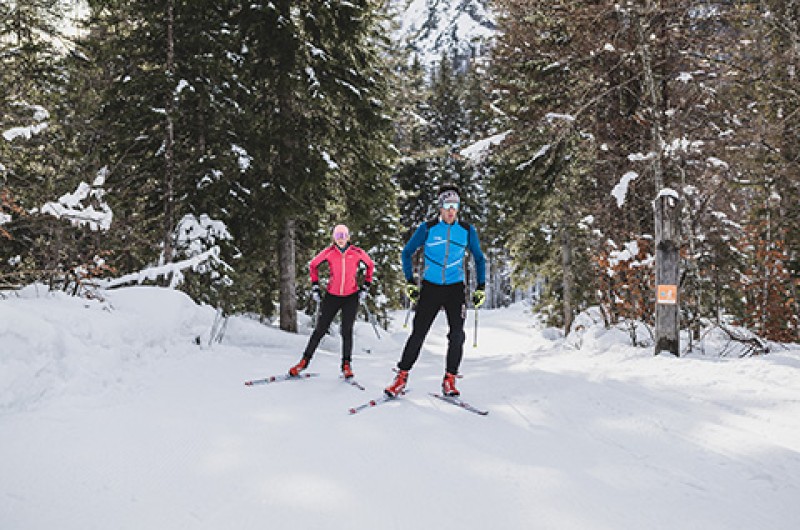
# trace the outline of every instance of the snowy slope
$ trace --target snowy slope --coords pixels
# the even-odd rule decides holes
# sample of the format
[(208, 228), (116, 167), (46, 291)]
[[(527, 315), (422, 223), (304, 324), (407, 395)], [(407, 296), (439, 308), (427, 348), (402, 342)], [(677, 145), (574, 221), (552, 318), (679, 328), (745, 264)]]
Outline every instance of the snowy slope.
[(466, 398), (492, 410), (483, 418), (427, 397), (440, 383), (445, 342), (445, 317), (439, 317), (411, 376), (409, 396), (351, 417), (347, 409), (381, 393), (408, 333), (398, 313), (395, 327), (379, 341), (367, 323), (357, 323), (354, 367), (365, 393), (337, 380), (339, 338), (326, 336), (311, 367), (320, 378), (246, 388), (244, 380), (284, 372), (298, 357), (309, 333), (307, 318), (299, 335), (288, 334), (243, 317), (232, 318), (222, 345), (206, 346), (214, 314), (177, 292), (143, 287), (110, 291), (104, 303), (27, 290), (22, 297), (0, 299), (0, 528), (25, 530), (152, 529), (398, 529), (442, 527), (468, 529), (795, 529), (800, 517), (800, 349), (796, 347), (759, 358), (737, 359), (692, 356), (676, 359), (625, 346), (626, 333), (590, 326), (577, 349), (553, 330), (538, 327), (522, 305), (480, 313), (479, 347), (472, 348), (473, 315), (471, 311), (461, 387)]
[(429, 67), (440, 61), (444, 52), (451, 60), (455, 57), (460, 62), (476, 56), (484, 56), (490, 41), (496, 31), (494, 16), (490, 9), (488, 0), (392, 0), (393, 8), (396, 12), (398, 27), (393, 36), (394, 41), (404, 44), (411, 53), (411, 60), (415, 55), (423, 66)]

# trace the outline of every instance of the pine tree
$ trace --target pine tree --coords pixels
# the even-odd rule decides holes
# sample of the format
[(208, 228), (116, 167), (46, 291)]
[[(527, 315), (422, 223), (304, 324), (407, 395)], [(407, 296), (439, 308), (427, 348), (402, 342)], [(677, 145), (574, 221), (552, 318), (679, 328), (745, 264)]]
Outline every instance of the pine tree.
[(458, 147), (464, 133), (466, 119), (464, 109), (462, 104), (460, 76), (455, 70), (447, 54), (443, 53), (440, 62), (435, 66), (432, 74), (431, 91), (428, 101), (425, 117), (428, 123), (427, 132), (428, 144), (434, 148), (444, 148), (451, 150)]
[[(230, 206), (228, 190), (238, 173), (241, 155), (236, 149), (240, 132), (232, 125), (238, 115), (235, 51), (229, 26), (231, 4), (209, 3), (205, 5), (169, 0), (140, 4), (100, 0), (88, 3), (91, 11), (72, 74), (77, 86), (87, 87), (82, 101), (96, 100), (94, 108), (85, 109), (72, 131), (81, 136), (87, 165), (107, 169), (109, 197), (116, 217), (110, 236), (111, 261), (120, 271), (131, 272), (149, 265), (172, 262), (188, 257), (185, 249), (177, 246), (179, 224), (186, 215), (206, 214), (218, 219)], [(207, 292), (201, 299), (218, 303), (220, 295)]]
[(397, 82), (390, 105), (397, 110), (394, 131), (394, 143), (401, 155), (394, 170), (393, 180), (399, 190), (398, 203), (400, 218), (400, 237), (403, 242), (410, 237), (420, 220), (429, 218), (432, 214), (430, 206), (434, 201), (435, 190), (430, 181), (429, 172), (431, 161), (434, 156), (427, 142), (429, 123), (425, 116), (428, 111), (429, 86), (426, 80), (427, 74), (416, 57), (408, 64), (408, 59), (399, 50), (393, 50), (393, 55), (399, 57), (394, 67), (395, 77)]
[(325, 239), (330, 242), (330, 227), (345, 220), (354, 233), (355, 243), (366, 249), (376, 264), (376, 280), (370, 301), (380, 320), (387, 321), (390, 302), (402, 277), (397, 267), (400, 235), (399, 213), (396, 207), (397, 190), (390, 177), (395, 155), (391, 145), (395, 112), (388, 104), (389, 90), (395, 80), (385, 59), (389, 44), (382, 33), (386, 22), (380, 14), (379, 2), (363, 2), (360, 10), (333, 18), (328, 22), (335, 27), (328, 51), (334, 60), (328, 63), (334, 81), (333, 92), (339, 91), (336, 128), (345, 135), (333, 134), (325, 145), (333, 162), (327, 187), (329, 194), (327, 212), (320, 220), (326, 221)]
[[(326, 204), (335, 197), (337, 189), (358, 194), (362, 183), (386, 172), (388, 138), (380, 129), (388, 127), (382, 71), (378, 52), (376, 6), (375, 2), (297, 2), (279, 1), (263, 6), (245, 5), (237, 20), (242, 33), (249, 89), (252, 95), (246, 107), (254, 118), (253, 135), (248, 140), (248, 150), (254, 157), (248, 202), (258, 211), (257, 222), (268, 234), (283, 241), (276, 265), (281, 269), (279, 285), (282, 329), (296, 330), (294, 305), (298, 267), (293, 266), (292, 248), (297, 240), (301, 248), (310, 249)], [(379, 187), (381, 200), (391, 188)], [(264, 238), (252, 238), (249, 243), (263, 242)]]
[(64, 146), (64, 123), (67, 112), (58, 106), (67, 83), (62, 61), (68, 41), (57, 23), (62, 19), (61, 3), (56, 0), (37, 0), (28, 2), (0, 2), (3, 17), (0, 21), (0, 131), (0, 192), (4, 196), (3, 217), (5, 242), (0, 259), (0, 275), (22, 283), (38, 280), (46, 281), (54, 287), (63, 287), (64, 275), (76, 264), (67, 224), (49, 215), (41, 215), (40, 210), (45, 203), (73, 190), (75, 182), (67, 170), (73, 153), (59, 148)]
[(597, 146), (575, 121), (579, 110), (574, 104), (581, 99), (585, 84), (579, 81), (580, 75), (569, 62), (575, 52), (568, 47), (577, 31), (572, 25), (574, 21), (566, 6), (554, 12), (542, 3), (504, 2), (504, 16), (501, 23), (505, 29), (494, 53), (495, 61), (492, 71), (494, 86), (502, 95), (498, 103), (508, 115), (513, 132), (507, 139), (499, 156), (497, 173), (493, 180), (492, 202), (503, 206), (504, 211), (492, 216), (501, 221), (516, 263), (515, 271), (518, 283), (525, 277), (532, 281), (528, 271), (537, 271), (555, 279), (552, 300), (560, 310), (552, 316), (568, 330), (576, 309), (587, 294), (576, 288), (575, 279), (588, 269), (588, 260), (583, 255), (585, 234), (578, 222), (591, 213), (588, 206), (598, 192), (597, 182), (589, 172)]

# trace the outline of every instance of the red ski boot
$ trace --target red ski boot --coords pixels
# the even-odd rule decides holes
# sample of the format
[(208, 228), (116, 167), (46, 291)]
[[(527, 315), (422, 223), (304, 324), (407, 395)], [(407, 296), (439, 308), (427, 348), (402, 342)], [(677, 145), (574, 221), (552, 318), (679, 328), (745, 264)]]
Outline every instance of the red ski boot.
[(354, 374), (351, 368), (350, 362), (346, 361), (342, 363), (342, 375), (346, 380), (354, 377)]
[(309, 359), (301, 358), (301, 360), (294, 366), (290, 368), (288, 372), (290, 376), (295, 377), (297, 376), (308, 367)]
[(399, 370), (392, 384), (385, 388), (384, 392), (387, 396), (392, 397), (402, 394), (406, 386), (409, 372), (406, 370)]
[(452, 397), (461, 395), (460, 394), (455, 385), (456, 374), (452, 374), (447, 372), (444, 377), (442, 385), (442, 391), (443, 395)]

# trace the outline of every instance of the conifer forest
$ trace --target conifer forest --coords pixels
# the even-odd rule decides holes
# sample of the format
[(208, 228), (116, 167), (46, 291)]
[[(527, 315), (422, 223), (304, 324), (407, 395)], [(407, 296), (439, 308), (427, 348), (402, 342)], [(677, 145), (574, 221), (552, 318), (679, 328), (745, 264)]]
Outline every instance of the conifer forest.
[(759, 341), (800, 342), (800, 0), (489, 0), (496, 30), (488, 49), (469, 57), (445, 52), (431, 67), (394, 36), (398, 2), (385, 0), (86, 0), (0, 1), (0, 299), (33, 282), (78, 296), (102, 296), (101, 289), (140, 283), (175, 287), (224, 314), (249, 314), (295, 332), (298, 311), (312, 311), (307, 262), (331, 241), (331, 227), (342, 222), (377, 264), (368, 304), (384, 324), (389, 310), (407, 305), (399, 252), (419, 223), (437, 217), (436, 193), (442, 183), (456, 183), (462, 195), (460, 218), (476, 226), (487, 261), (487, 309), (527, 298), (544, 319), (568, 332), (579, 312), (598, 307), (607, 325), (653, 325), (655, 302), (654, 200), (663, 193), (675, 194), (680, 206), (680, 327), (697, 340), (711, 327), (750, 331)]

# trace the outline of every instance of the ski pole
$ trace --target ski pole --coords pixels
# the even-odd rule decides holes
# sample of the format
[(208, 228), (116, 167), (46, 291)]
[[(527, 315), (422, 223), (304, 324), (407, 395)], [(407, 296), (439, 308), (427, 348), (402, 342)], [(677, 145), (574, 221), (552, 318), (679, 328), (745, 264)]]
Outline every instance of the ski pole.
[[(226, 323), (226, 318), (221, 308), (217, 308), (217, 310), (211, 330), (208, 342), (208, 346), (210, 347), (216, 338), (219, 343), (222, 340), (223, 324)], [(197, 344), (200, 345), (200, 341), (199, 336), (196, 341)]]
[(314, 321), (313, 323), (315, 329), (316, 327), (318, 322), (320, 309), (321, 304), (321, 300), (316, 302), (316, 307), (314, 317)]
[[(403, 327), (404, 329), (408, 327), (408, 323), (410, 315), (414, 307), (415, 301), (408, 296), (407, 297), (409, 303), (409, 307), (405, 319)], [(419, 279), (417, 281), (417, 301), (419, 298), (419, 291), (421, 288), (421, 283)]]
[(382, 339), (379, 333), (376, 325), (375, 320), (368, 307), (366, 303), (367, 302), (362, 302), (362, 304), (366, 312), (368, 318), (375, 332), (378, 339)]
[(404, 329), (408, 327), (408, 323), (411, 312), (412, 312), (413, 305), (409, 300), (409, 307), (407, 312), (406, 315), (403, 327)]
[(473, 348), (477, 347), (478, 325), (478, 307), (474, 307), (475, 313), (474, 337)]

